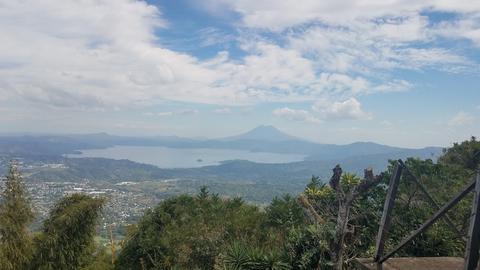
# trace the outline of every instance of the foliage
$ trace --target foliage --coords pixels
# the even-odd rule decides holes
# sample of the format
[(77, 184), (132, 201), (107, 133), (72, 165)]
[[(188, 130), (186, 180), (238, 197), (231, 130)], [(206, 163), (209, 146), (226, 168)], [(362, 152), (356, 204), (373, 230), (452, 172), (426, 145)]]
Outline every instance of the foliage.
[(347, 191), (360, 184), (361, 179), (354, 174), (350, 173), (347, 172), (347, 173), (342, 174), (341, 181), (340, 183), (343, 190)]
[(32, 253), (31, 242), (31, 238), (28, 231), (28, 225), (33, 219), (33, 214), (23, 181), (16, 164), (13, 161), (10, 165), (9, 172), (6, 178), (3, 192), (1, 193), (0, 212), (0, 262), (3, 269), (24, 269), (28, 264), (31, 258)]
[[(116, 269), (333, 269), (339, 266), (332, 250), (338, 242), (338, 217), (346, 217), (346, 227), (342, 235), (344, 246), (341, 252), (347, 266), (354, 257), (373, 257), (376, 236), (390, 177), (395, 163), (391, 161), (387, 170), (372, 179), (366, 170), (365, 178), (361, 179), (354, 174), (340, 172), (338, 180), (326, 185), (319, 177), (313, 176), (303, 192), (304, 197), (324, 222), (312, 219), (309, 224), (306, 213), (311, 210), (292, 196), (275, 197), (263, 212), (238, 198), (223, 200), (203, 187), (197, 196), (184, 195), (166, 200), (146, 214), (120, 254)], [(448, 156), (469, 156), (462, 151), (472, 151), (476, 144), (471, 141), (454, 145), (437, 164), (431, 160), (407, 159), (405, 163), (412, 175), (403, 173), (394, 209), (392, 227), (389, 234), (386, 249), (390, 249), (429, 218), (436, 209), (420, 190), (413, 180), (412, 174), (427, 188), (439, 204), (445, 203), (468, 182), (472, 174), (471, 164), (463, 159), (457, 161)], [(399, 251), (399, 256), (460, 256), (463, 252), (464, 244), (445, 222), (438, 222)], [(467, 231), (471, 197), (458, 204), (450, 214), (457, 223), (458, 229), (463, 233)], [(341, 203), (350, 202), (349, 208), (340, 208)], [(339, 214), (339, 208), (347, 213)]]
[(322, 182), (319, 177), (315, 176), (312, 176), (311, 180), (307, 185), (304, 191), (304, 194), (310, 199), (334, 199), (334, 194), (332, 188), (325, 183)]
[(473, 170), (477, 169), (480, 163), (480, 142), (476, 138), (472, 136), (471, 139), (460, 143), (454, 143), (452, 148), (444, 149), (444, 155), (438, 159), (441, 164), (456, 165), (469, 170)]
[[(401, 181), (393, 213), (393, 218), (390, 236), (387, 245), (391, 247), (400, 242), (402, 238), (420, 226), (436, 211), (435, 207), (422, 192), (409, 174), (404, 174)], [(455, 165), (443, 163), (435, 163), (431, 160), (422, 160), (410, 158), (404, 161), (409, 170), (422, 184), (428, 191), (431, 196), (441, 205), (446, 203), (470, 181), (469, 172)], [(415, 240), (408, 244), (399, 251), (399, 255), (406, 256), (463, 256), (464, 244), (461, 239), (444, 220), (439, 220), (430, 229), (416, 237)], [(455, 221), (457, 229), (465, 236), (468, 225), (469, 215), (471, 207), (471, 198), (468, 197), (460, 202), (455, 208), (447, 213)]]
[(310, 225), (299, 228), (295, 228), (289, 231), (288, 239), (285, 245), (285, 251), (286, 255), (289, 259), (292, 269), (298, 270), (321, 269), (331, 269), (332, 267), (330, 255), (330, 243), (334, 236), (334, 229), (333, 223), (328, 223), (321, 225)]
[(35, 254), (32, 265), (34, 269), (44, 270), (69, 269), (77, 269), (87, 264), (94, 250), (94, 243), (93, 238), (95, 234), (95, 228), (104, 200), (99, 198), (95, 198), (82, 194), (72, 194), (61, 199), (50, 212), (49, 216), (44, 222), (42, 232), (34, 239), (35, 249)]
[[(314, 175), (299, 198), (288, 195), (276, 197), (263, 209), (245, 202), (240, 198), (223, 198), (204, 187), (195, 195), (181, 195), (164, 200), (154, 208), (146, 211), (141, 221), (128, 227), (125, 243), (118, 256), (115, 266), (111, 266), (110, 258), (103, 248), (96, 248), (93, 239), (103, 200), (79, 194), (64, 197), (51, 211), (40, 232), (33, 239), (26, 229), (32, 218), (29, 202), (26, 196), (21, 178), (15, 168), (10, 169), (0, 207), (0, 259), (3, 269), (131, 269), (135, 270), (160, 269), (222, 269), (227, 270), (262, 269), (339, 269), (355, 257), (372, 257), (386, 193), (394, 165), (392, 160), (387, 170), (374, 177), (370, 170), (366, 170), (364, 180), (354, 174), (343, 173), (338, 165), (334, 170), (334, 175), (328, 185)], [(438, 162), (409, 158), (405, 162), (409, 172), (404, 171), (395, 202), (392, 224), (386, 244), (387, 250), (398, 244), (407, 234), (416, 229), (437, 210), (415, 182), (415, 178), (426, 188), (434, 199), (441, 205), (448, 201), (471, 180), (480, 160), (480, 143), (473, 137), (468, 141), (455, 144), (445, 152)], [(464, 244), (459, 236), (446, 222), (440, 220), (397, 253), (400, 256), (463, 256)], [(454, 221), (456, 229), (465, 236), (469, 223), (472, 196), (460, 202), (449, 214)], [(315, 212), (321, 219), (312, 218), (311, 212)]]
[(304, 213), (302, 208), (295, 198), (288, 194), (286, 194), (280, 198), (276, 197), (272, 200), (271, 204), (266, 208), (267, 221), (270, 226), (285, 229), (296, 227), (303, 225), (305, 221)]
[(284, 261), (280, 253), (276, 252), (267, 252), (259, 248), (246, 244), (238, 242), (233, 242), (233, 244), (227, 248), (225, 254), (221, 255), (221, 259), (224, 269), (233, 270), (287, 270), (292, 268), (288, 263)]
[[(11, 163), (0, 202), (0, 257), (1, 269), (75, 269), (97, 261), (90, 251), (94, 250), (93, 241), (95, 227), (104, 199), (95, 199), (86, 195), (76, 194), (65, 197), (52, 209), (48, 218), (44, 223), (43, 231), (33, 237), (27, 229), (33, 219), (33, 215), (22, 178), (15, 163)], [(94, 269), (109, 269), (97, 267)]]
[(81, 270), (113, 270), (113, 266), (111, 260), (111, 255), (106, 253), (106, 249), (102, 248), (98, 248), (95, 253), (88, 258), (88, 261), (87, 266), (81, 268)]
[(119, 257), (116, 269), (142, 269), (142, 264), (145, 269), (169, 268), (176, 267), (183, 269), (213, 269), (218, 259), (219, 254), (233, 241), (240, 240), (253, 244), (269, 241), (269, 235), (265, 229), (266, 217), (257, 207), (245, 204), (240, 198), (222, 199), (215, 194), (210, 194), (206, 188), (202, 189), (196, 197), (185, 195), (165, 200), (152, 210), (147, 211), (144, 217), (139, 223), (138, 228), (126, 243)]

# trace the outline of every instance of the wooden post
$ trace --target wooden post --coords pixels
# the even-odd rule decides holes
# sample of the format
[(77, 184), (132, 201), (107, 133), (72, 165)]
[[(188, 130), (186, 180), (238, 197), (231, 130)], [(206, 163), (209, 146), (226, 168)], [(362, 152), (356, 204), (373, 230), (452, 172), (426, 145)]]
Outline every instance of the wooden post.
[(477, 173), (476, 178), (475, 192), (469, 229), (468, 234), (468, 240), (466, 248), (465, 262), (464, 267), (465, 270), (472, 270), (476, 269), (479, 259), (480, 237), (480, 169)]
[[(397, 160), (394, 169), (389, 185), (387, 196), (384, 205), (383, 212), (377, 237), (375, 253), (374, 254), (374, 261), (378, 262), (382, 255), (383, 254), (386, 237), (389, 230), (390, 225), (391, 221), (391, 215), (393, 208), (395, 199), (397, 192), (400, 179), (402, 172), (402, 167)], [(381, 263), (377, 266), (381, 269)]]
[(407, 237), (402, 240), (395, 248), (386, 255), (378, 260), (378, 262), (382, 263), (395, 254), (398, 250), (404, 246), (409, 242), (415, 237), (426, 230), (435, 222), (440, 218), (449, 210), (453, 207), (471, 191), (475, 186), (475, 181), (473, 181), (468, 185), (456, 196), (452, 199), (434, 214), (431, 218), (421, 225), (418, 229), (413, 232)]

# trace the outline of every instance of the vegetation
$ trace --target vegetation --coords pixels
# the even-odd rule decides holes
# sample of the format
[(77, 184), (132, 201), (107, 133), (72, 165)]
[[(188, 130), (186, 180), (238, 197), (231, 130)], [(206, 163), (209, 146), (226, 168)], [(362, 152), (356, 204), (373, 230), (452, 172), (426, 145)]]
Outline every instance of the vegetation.
[(33, 269), (37, 270), (78, 269), (96, 263), (95, 248), (93, 240), (96, 225), (104, 200), (79, 194), (69, 195), (60, 200), (52, 210), (41, 231), (32, 235), (28, 230), (28, 225), (33, 219), (32, 209), (22, 179), (15, 163), (12, 162), (4, 186), (0, 203), (0, 269)]
[[(31, 219), (31, 211), (18, 173), (13, 167), (7, 179), (16, 188), (5, 189), (0, 208), (0, 229), (2, 245), (0, 255), (1, 265), (16, 269), (27, 266), (33, 269), (201, 269), (273, 269), (348, 269), (354, 257), (373, 257), (376, 235), (386, 193), (394, 165), (393, 160), (387, 170), (376, 175), (371, 169), (366, 169), (363, 177), (343, 172), (340, 166), (333, 168), (333, 175), (328, 183), (315, 176), (298, 196), (287, 195), (276, 197), (264, 208), (246, 203), (240, 198), (223, 198), (204, 187), (195, 195), (184, 195), (168, 198), (152, 209), (146, 211), (142, 219), (127, 229), (125, 241), (113, 265), (105, 248), (95, 247), (93, 239), (103, 200), (77, 194), (65, 197), (51, 210), (49, 218), (44, 222), (42, 230), (33, 236), (26, 228)], [(440, 205), (446, 202), (471, 179), (479, 165), (480, 142), (473, 138), (447, 149), (438, 162), (409, 158), (405, 162), (411, 174), (403, 174), (395, 203), (393, 221), (385, 248), (390, 249), (402, 240), (407, 233), (419, 227), (436, 209), (420, 190), (413, 178), (417, 178), (429, 191)], [(465, 235), (468, 228), (471, 204), (471, 196), (458, 204), (449, 214), (455, 222), (455, 229), (441, 220), (399, 251), (398, 256), (463, 256), (465, 245), (458, 233)], [(18, 236), (17, 240), (4, 235), (13, 230)]]
[(32, 264), (33, 268), (41, 270), (68, 269), (77, 269), (82, 266), (86, 266), (91, 256), (95, 250), (93, 243), (93, 239), (95, 232), (95, 227), (99, 212), (103, 204), (103, 199), (92, 198), (86, 195), (77, 194), (64, 197), (61, 201), (60, 200), (52, 210), (48, 219), (44, 221), (42, 232), (34, 239), (35, 247), (35, 255)]
[(9, 172), (6, 178), (4, 190), (1, 194), (0, 215), (0, 257), (2, 260), (2, 269), (23, 269), (27, 266), (32, 254), (32, 250), (31, 239), (28, 230), (28, 225), (33, 219), (33, 215), (29, 201), (25, 193), (25, 188), (20, 174), (15, 163), (12, 163), (9, 169)]
[(222, 199), (216, 194), (211, 194), (204, 187), (196, 197), (184, 195), (166, 200), (154, 209), (146, 213), (144, 218), (139, 224), (137, 230), (130, 236), (126, 245), (120, 254), (116, 269), (168, 269), (174, 267), (179, 267), (183, 269), (213, 269), (218, 262), (219, 255), (222, 251), (226, 250), (229, 244), (235, 241), (240, 241), (251, 245), (268, 243), (274, 235), (270, 235), (264, 226), (267, 221), (266, 215), (255, 206), (245, 204), (240, 198), (228, 199)]
[[(287, 196), (274, 198), (264, 211), (244, 203), (239, 199), (222, 199), (203, 188), (197, 197), (186, 195), (169, 199), (147, 213), (129, 238), (125, 247), (120, 253), (116, 269), (341, 269), (348, 268), (353, 257), (373, 257), (376, 234), (389, 180), (392, 174), (394, 161), (387, 170), (375, 176), (370, 169), (365, 170), (364, 178), (360, 178), (353, 174), (343, 173), (338, 165), (328, 185), (315, 176), (297, 198)], [(454, 192), (461, 189), (470, 179), (479, 161), (470, 162), (469, 157), (474, 157), (479, 145), (473, 137), (472, 140), (458, 144), (447, 150), (438, 163), (429, 160), (409, 159), (405, 162), (410, 171), (431, 192), (440, 204), (449, 200)], [(411, 175), (405, 174), (402, 179), (394, 210), (394, 218), (386, 249), (393, 247), (409, 232), (421, 225), (436, 210), (414, 183)], [(464, 243), (447, 223), (439, 222), (400, 251), (400, 256), (461, 256), (464, 251)], [(468, 199), (461, 202), (450, 214), (458, 230), (465, 236), (471, 203)]]

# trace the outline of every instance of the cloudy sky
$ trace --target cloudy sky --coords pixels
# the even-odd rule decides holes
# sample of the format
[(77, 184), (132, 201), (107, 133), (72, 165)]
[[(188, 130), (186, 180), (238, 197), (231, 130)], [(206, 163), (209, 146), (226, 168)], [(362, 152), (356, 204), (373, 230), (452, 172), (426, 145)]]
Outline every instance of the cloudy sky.
[(442, 0), (433, 1), (335, 0), (329, 1), (307, 0), (160, 0), (144, 1), (122, 0), (0, 0), (0, 133), (79, 133), (102, 132), (130, 135), (168, 135), (218, 137), (239, 133), (261, 124), (271, 124), (293, 135), (324, 143), (347, 143), (357, 141), (371, 141), (400, 146), (445, 145), (480, 134), (480, 1)]

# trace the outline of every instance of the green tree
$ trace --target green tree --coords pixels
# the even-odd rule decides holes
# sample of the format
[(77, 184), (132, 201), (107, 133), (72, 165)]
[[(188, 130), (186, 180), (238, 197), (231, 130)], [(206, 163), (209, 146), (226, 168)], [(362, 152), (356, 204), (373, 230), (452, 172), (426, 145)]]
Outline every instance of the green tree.
[(262, 245), (268, 241), (267, 232), (268, 228), (264, 226), (266, 218), (264, 213), (254, 206), (246, 204), (239, 198), (227, 199), (222, 199), (218, 195), (209, 193), (206, 188), (202, 188), (197, 196), (183, 195), (168, 199), (162, 202), (155, 208), (146, 212), (135, 232), (128, 236), (125, 246), (120, 253), (116, 262), (116, 269), (171, 269), (175, 267), (182, 269), (213, 269), (219, 260), (219, 256), (234, 241), (243, 241), (253, 245)]
[[(361, 257), (372, 257), (375, 246), (375, 240), (389, 182), (394, 166), (393, 160), (386, 171), (375, 176), (370, 169), (365, 170), (363, 178), (349, 173), (343, 173), (339, 165), (334, 169), (332, 178), (328, 184), (313, 176), (303, 193), (294, 199), (290, 196), (276, 198), (263, 211), (239, 198), (225, 199), (211, 193), (203, 186), (197, 196), (183, 195), (165, 200), (153, 209), (148, 211), (136, 227), (127, 237), (127, 241), (118, 258), (115, 269), (278, 269), (343, 269), (349, 266), (352, 258)], [(447, 150), (437, 163), (432, 160), (407, 159), (405, 163), (411, 172), (429, 191), (439, 204), (444, 204), (469, 181), (480, 159), (479, 142), (473, 139), (457, 144)], [(409, 232), (416, 229), (435, 212), (435, 208), (420, 190), (410, 174), (404, 173), (396, 197), (391, 228), (386, 243), (386, 249), (396, 246)], [(462, 256), (464, 247), (460, 238), (445, 222), (439, 221), (398, 252), (398, 256)], [(471, 197), (463, 200), (449, 213), (460, 231), (466, 233), (471, 205)]]
[[(308, 203), (304, 203), (306, 211), (311, 212), (311, 216), (320, 215), (314, 220), (320, 220), (319, 225), (330, 227), (334, 229), (333, 237), (328, 241), (329, 245), (329, 256), (321, 256), (321, 260), (317, 265), (322, 265), (322, 269), (328, 266), (334, 269), (343, 269), (348, 262), (350, 258), (358, 254), (358, 248), (365, 249), (364, 245), (363, 226), (358, 226), (367, 220), (366, 215), (373, 210), (378, 208), (371, 204), (377, 204), (374, 198), (377, 193), (378, 184), (384, 180), (383, 173), (374, 177), (372, 169), (366, 169), (363, 180), (352, 173), (344, 173), (338, 164), (333, 170), (333, 175), (330, 180), (329, 185), (322, 184), (316, 178), (312, 178), (312, 180), (301, 196), (306, 199)], [(301, 253), (295, 257), (303, 257)], [(357, 226), (361, 230), (354, 230)]]
[(44, 221), (42, 231), (34, 240), (36, 249), (33, 261), (32, 269), (44, 270), (71, 269), (78, 269), (85, 266), (90, 261), (92, 254), (95, 249), (94, 242), (95, 229), (104, 200), (100, 198), (95, 198), (82, 194), (74, 194), (62, 198), (54, 207), (51, 211), (48, 218)]
[(333, 240), (334, 234), (334, 223), (326, 223), (324, 224), (316, 224), (304, 226), (298, 228), (294, 228), (289, 231), (287, 240), (284, 247), (285, 255), (288, 259), (292, 268), (296, 270), (303, 270), (320, 269), (324, 270), (328, 269), (332, 269), (333, 265), (331, 262), (330, 244)]
[(111, 254), (107, 254), (106, 250), (104, 247), (100, 247), (96, 252), (97, 253), (91, 256), (89, 264), (85, 267), (81, 268), (81, 270), (112, 270), (114, 266), (112, 265), (111, 260)]
[(476, 138), (472, 136), (470, 140), (464, 141), (460, 143), (454, 143), (452, 147), (444, 149), (444, 153), (439, 159), (439, 163), (451, 165), (455, 165), (460, 166), (465, 169), (471, 170), (473, 171), (479, 167), (480, 161), (480, 142)]
[[(389, 238), (386, 244), (391, 247), (399, 243), (404, 237), (417, 228), (433, 215), (436, 209), (420, 189), (409, 173), (403, 173), (394, 207), (391, 228), (389, 232)], [(442, 205), (446, 203), (469, 182), (471, 173), (461, 166), (440, 162), (436, 163), (429, 159), (425, 160), (410, 158), (404, 161), (408, 169), (425, 188), (438, 204)], [(398, 255), (403, 256), (462, 256), (465, 245), (459, 235), (441, 218), (431, 228), (419, 235), (415, 239), (400, 250)], [(471, 193), (446, 214), (451, 217), (456, 228), (466, 235), (471, 207)], [(393, 163), (388, 173), (391, 174)]]
[(304, 212), (301, 206), (295, 198), (288, 194), (286, 194), (280, 198), (276, 197), (272, 200), (271, 204), (266, 208), (267, 221), (271, 226), (279, 228), (287, 229), (295, 226), (299, 226), (305, 222)]
[(11, 162), (2, 193), (0, 207), (0, 256), (2, 267), (2, 269), (25, 269), (30, 261), (32, 253), (31, 244), (31, 240), (28, 229), (28, 225), (33, 219), (33, 215), (31, 207), (22, 178), (15, 162)]

